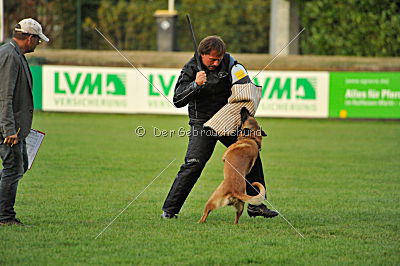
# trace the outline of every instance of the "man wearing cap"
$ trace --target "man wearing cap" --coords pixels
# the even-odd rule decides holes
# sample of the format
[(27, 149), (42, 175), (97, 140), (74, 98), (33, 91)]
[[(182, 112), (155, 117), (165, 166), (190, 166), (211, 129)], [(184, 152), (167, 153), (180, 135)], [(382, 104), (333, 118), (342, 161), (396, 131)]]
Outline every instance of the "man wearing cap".
[[(208, 36), (200, 42), (198, 49), (199, 58), (193, 57), (189, 61), (183, 68), (175, 88), (175, 92), (173, 100), (176, 107), (180, 108), (188, 105), (190, 130), (189, 141), (184, 163), (181, 167), (174, 181), (162, 208), (163, 212), (160, 218), (167, 219), (176, 218), (188, 195), (200, 176), (213, 151), (218, 140), (228, 147), (238, 139), (234, 136), (218, 136), (209, 128), (203, 126), (205, 122), (215, 115), (227, 102), (231, 94), (231, 88), (233, 83), (249, 83), (251, 81), (245, 71), (244, 67), (237, 63), (231, 55), (226, 52), (225, 44), (221, 38), (217, 36)], [(259, 182), (265, 186), (261, 160), (259, 155), (251, 171), (245, 178), (250, 182)], [(248, 214), (253, 217), (260, 216), (267, 218), (276, 217), (278, 213), (269, 209), (263, 204), (258, 206), (248, 205)], [(247, 184), (246, 193), (253, 196), (259, 193), (252, 187)], [(196, 60), (201, 61), (201, 70), (198, 65)]]
[(32, 77), (29, 66), (24, 54), (33, 52), (38, 44), (42, 41), (48, 42), (50, 40), (43, 34), (41, 25), (33, 19), (28, 18), (20, 21), (15, 27), (12, 40), (0, 47), (0, 138), (0, 154), (2, 161), (3, 168), (0, 175), (0, 225), (23, 225), (16, 217), (14, 206), (18, 183), (28, 168), (28, 160), (25, 139), (29, 133), (31, 127), (33, 114)]

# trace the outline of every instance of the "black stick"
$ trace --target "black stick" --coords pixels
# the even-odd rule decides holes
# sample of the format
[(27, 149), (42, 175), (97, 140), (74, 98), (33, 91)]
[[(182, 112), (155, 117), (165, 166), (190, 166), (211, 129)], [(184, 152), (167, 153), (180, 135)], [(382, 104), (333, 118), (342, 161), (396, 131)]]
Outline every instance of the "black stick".
[(199, 61), (199, 57), (198, 52), (197, 43), (194, 32), (190, 18), (189, 14), (186, 15), (187, 18), (189, 29), (190, 30), (193, 43), (194, 49), (194, 54), (195, 60), (197, 64), (198, 71), (202, 71), (201, 62)]

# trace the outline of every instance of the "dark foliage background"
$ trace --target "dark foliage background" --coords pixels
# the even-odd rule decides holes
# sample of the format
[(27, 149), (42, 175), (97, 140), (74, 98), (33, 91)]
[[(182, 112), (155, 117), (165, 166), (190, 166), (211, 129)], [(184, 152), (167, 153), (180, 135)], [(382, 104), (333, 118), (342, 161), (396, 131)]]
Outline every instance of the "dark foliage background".
[[(91, 49), (111, 49), (108, 45), (94, 29), (93, 25), (97, 27), (120, 48), (126, 50), (156, 50), (156, 25), (154, 12), (159, 9), (167, 9), (167, 0), (4, 0), (7, 36), (11, 36), (12, 27), (23, 17), (35, 17), (41, 22), (52, 41), (47, 45), (53, 48), (76, 48)], [(345, 1), (325, 0), (291, 0), (299, 3), (300, 27), (306, 28), (300, 39), (300, 54), (328, 55), (387, 56), (400, 56), (400, 0), (349, 0)], [(270, 0), (201, 0), (176, 0), (174, 8), (178, 11), (177, 28), (177, 37), (178, 51), (192, 51), (192, 45), (186, 22), (185, 14), (190, 13), (198, 41), (208, 35), (218, 34), (226, 41), (229, 51), (237, 53), (268, 53), (268, 46), (270, 22)]]

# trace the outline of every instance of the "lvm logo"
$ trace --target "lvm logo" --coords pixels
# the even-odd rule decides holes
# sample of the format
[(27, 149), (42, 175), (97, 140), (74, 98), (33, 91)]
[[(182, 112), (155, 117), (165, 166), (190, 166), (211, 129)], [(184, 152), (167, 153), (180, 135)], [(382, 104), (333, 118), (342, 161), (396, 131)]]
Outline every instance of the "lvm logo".
[(84, 95), (120, 95), (118, 96), (126, 95), (126, 87), (127, 81), (126, 74), (115, 74), (93, 73), (88, 73), (78, 72), (73, 74), (68, 72), (63, 72), (54, 72), (54, 93), (57, 94)]
[[(293, 78), (267, 77), (262, 84), (262, 98), (275, 99), (294, 99), (315, 100), (317, 96), (316, 97), (317, 78)], [(171, 93), (173, 93), (176, 79), (176, 75), (174, 75), (150, 74), (148, 87), (150, 96), (160, 96), (160, 92), (167, 96)], [(260, 85), (260, 80), (256, 77), (253, 82), (257, 85)], [(160, 88), (156, 89), (150, 84), (161, 84)]]
[[(165, 96), (168, 96), (171, 92), (175, 91), (171, 88), (174, 88), (175, 84), (176, 75), (172, 75), (168, 78), (161, 74), (156, 75), (154, 74), (150, 74), (149, 77), (149, 85), (148, 83), (149, 89), (149, 95), (152, 96), (159, 96), (161, 91)], [(154, 86), (152, 86), (152, 84), (156, 86), (158, 86), (155, 84), (160, 84), (162, 88), (154, 88)]]
[[(289, 100), (294, 99), (315, 100), (316, 96), (317, 78), (293, 78), (267, 77), (262, 85), (262, 98), (266, 97), (269, 99), (285, 99)], [(254, 82), (256, 85), (260, 85), (259, 79), (255, 77)]]

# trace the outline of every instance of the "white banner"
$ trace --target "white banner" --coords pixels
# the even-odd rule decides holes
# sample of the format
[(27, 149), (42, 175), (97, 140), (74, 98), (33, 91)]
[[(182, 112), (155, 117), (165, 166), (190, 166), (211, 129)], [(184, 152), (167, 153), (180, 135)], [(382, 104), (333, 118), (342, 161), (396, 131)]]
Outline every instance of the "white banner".
[[(328, 117), (329, 79), (329, 72), (307, 72), (285, 71), (264, 71), (257, 76), (254, 80), (255, 84), (262, 86), (262, 99), (256, 113), (257, 116), (276, 117), (295, 117), (324, 118)], [(250, 71), (249, 76), (255, 76), (258, 72), (254, 71)]]
[(143, 113), (166, 114), (187, 114), (186, 108), (175, 108), (172, 103), (173, 93), (178, 70), (170, 69), (140, 69), (141, 75), (137, 70), (129, 68), (83, 67), (67, 66), (48, 66), (46, 64), (43, 68), (43, 111), (99, 112), (122, 113)]
[[(43, 70), (43, 110), (49, 111), (100, 112), (125, 113), (181, 114), (187, 114), (187, 108), (175, 108), (172, 103), (175, 85), (180, 73), (181, 69), (168, 69), (146, 68), (140, 69), (140, 74), (136, 69), (130, 68), (95, 67), (53, 66), (44, 65)], [(263, 96), (256, 116), (279, 117), (318, 117), (323, 118), (328, 116), (328, 90), (329, 76), (328, 72), (264, 71), (253, 81), (263, 87)], [(250, 76), (257, 75), (257, 71), (250, 71)]]

